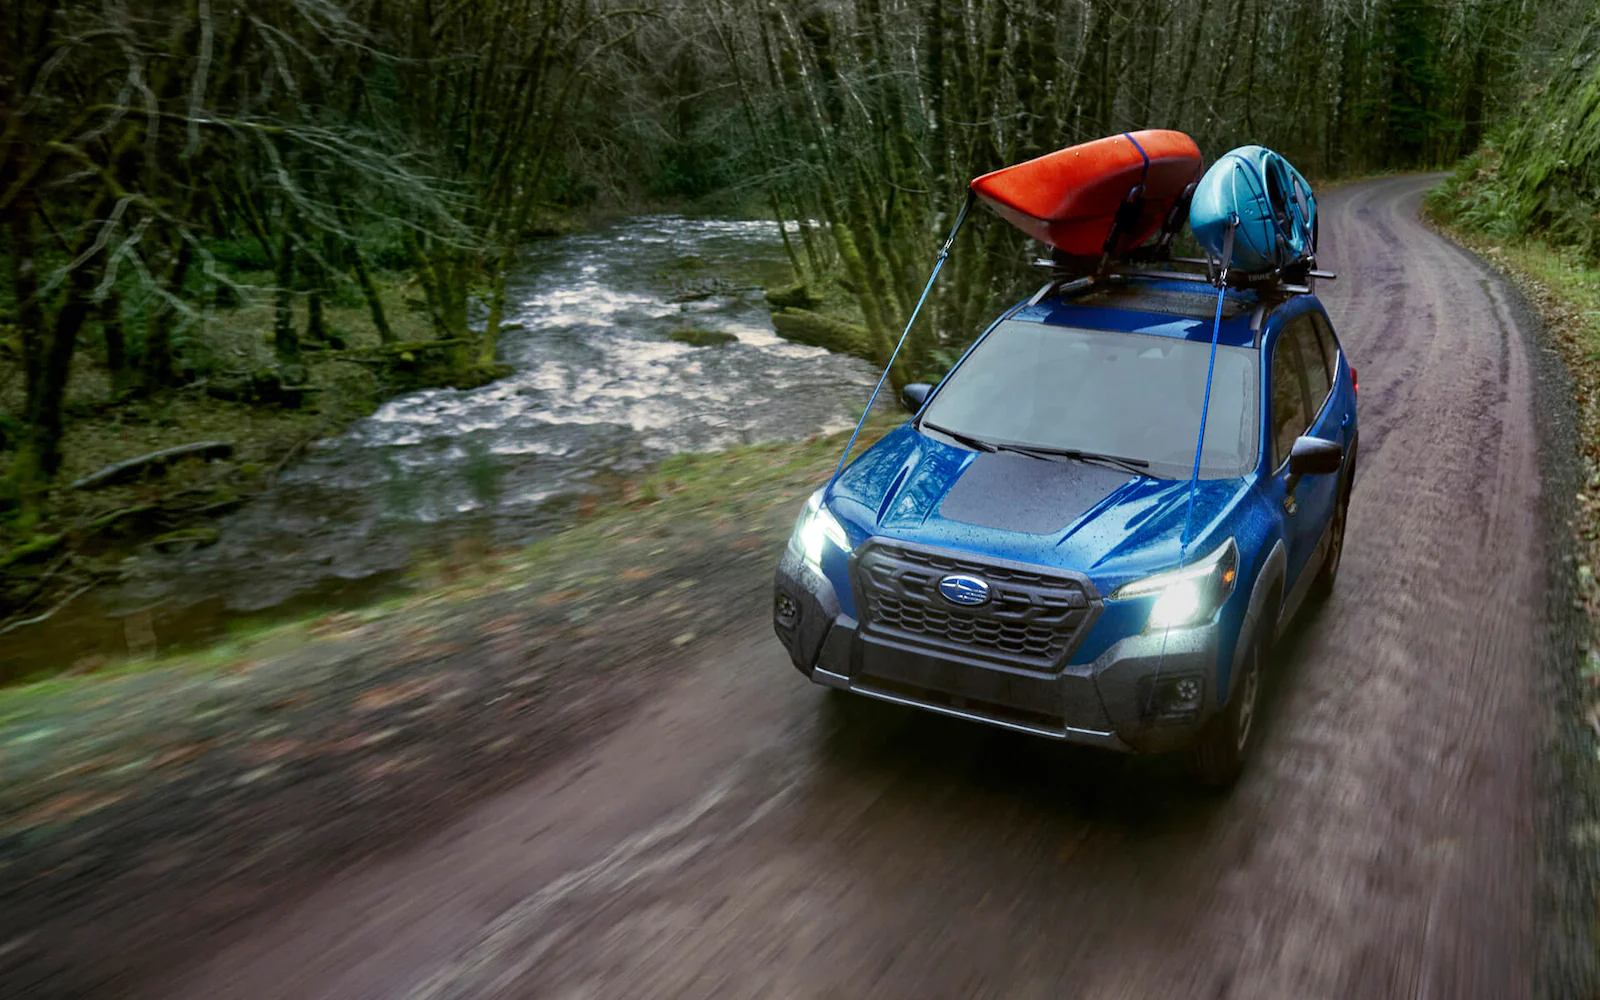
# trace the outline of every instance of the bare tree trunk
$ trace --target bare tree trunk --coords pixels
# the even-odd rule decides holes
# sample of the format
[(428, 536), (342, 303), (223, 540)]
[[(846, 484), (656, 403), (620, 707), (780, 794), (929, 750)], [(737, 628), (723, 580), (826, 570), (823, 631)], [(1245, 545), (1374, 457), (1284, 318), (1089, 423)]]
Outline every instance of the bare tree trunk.
[(395, 343), (397, 339), (389, 324), (380, 295), (373, 282), (360, 248), (352, 244), (350, 248), (350, 257), (352, 270), (365, 298), (371, 318), (383, 344)]
[(113, 288), (102, 299), (98, 307), (98, 315), (106, 350), (106, 363), (110, 379), (112, 399), (118, 398), (130, 388), (133, 374), (128, 363), (125, 334), (121, 312), (121, 298)]
[[(174, 385), (173, 356), (171, 346), (172, 326), (179, 312), (171, 302), (161, 302), (147, 320), (143, 367), (146, 384), (156, 388)], [(193, 255), (192, 244), (180, 238), (174, 262), (167, 279), (168, 293), (176, 299), (181, 296)]]
[(300, 340), (294, 324), (293, 307), (293, 287), (295, 268), (296, 249), (291, 235), (286, 230), (281, 238), (277, 264), (276, 285), (274, 292), (274, 349), (280, 367), (299, 364), (300, 359)]
[(22, 504), (22, 522), (28, 525), (37, 515), (38, 496), (46, 481), (55, 475), (61, 466), (62, 410), (78, 335), (89, 311), (88, 295), (96, 277), (90, 263), (83, 263), (70, 274), (39, 368), (35, 390), (25, 413), (26, 428), (13, 459), (8, 489)]
[(18, 323), (24, 375), (25, 409), (31, 406), (39, 390), (38, 386), (45, 347), (44, 316), (38, 293), (39, 286), (33, 239), (33, 200), (25, 194), (14, 204), (10, 219), (12, 284)]
[(308, 292), (307, 303), (307, 320), (304, 341), (313, 345), (320, 345), (328, 342), (327, 329), (324, 314), (323, 294), (320, 288), (314, 288)]

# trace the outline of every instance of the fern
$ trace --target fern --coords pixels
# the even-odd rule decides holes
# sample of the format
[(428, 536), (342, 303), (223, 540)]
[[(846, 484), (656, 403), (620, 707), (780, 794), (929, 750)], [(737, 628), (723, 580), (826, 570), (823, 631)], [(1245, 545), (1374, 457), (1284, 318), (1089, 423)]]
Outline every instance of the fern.
[(1438, 216), (1503, 240), (1531, 233), (1557, 246), (1572, 248), (1583, 261), (1600, 261), (1600, 23), (1587, 28), (1542, 92), (1530, 101), (1514, 123), (1492, 135), (1483, 149), (1463, 160), (1452, 176), (1430, 195), (1429, 210)]

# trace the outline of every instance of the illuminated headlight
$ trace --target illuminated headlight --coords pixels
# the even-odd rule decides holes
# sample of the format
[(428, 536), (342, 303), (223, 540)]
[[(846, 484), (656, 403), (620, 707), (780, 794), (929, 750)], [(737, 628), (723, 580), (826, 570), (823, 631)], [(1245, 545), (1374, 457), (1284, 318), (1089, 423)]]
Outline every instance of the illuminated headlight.
[(1125, 585), (1111, 594), (1111, 600), (1127, 600), (1155, 595), (1146, 629), (1151, 631), (1196, 625), (1210, 619), (1233, 592), (1238, 570), (1238, 551), (1234, 539), (1230, 539), (1204, 557), (1181, 569), (1160, 572)]
[(830, 512), (822, 506), (822, 495), (825, 488), (820, 488), (812, 494), (798, 519), (788, 544), (790, 550), (796, 553), (809, 565), (820, 572), (825, 543), (830, 541), (843, 552), (849, 552), (851, 547), (847, 536), (842, 526)]

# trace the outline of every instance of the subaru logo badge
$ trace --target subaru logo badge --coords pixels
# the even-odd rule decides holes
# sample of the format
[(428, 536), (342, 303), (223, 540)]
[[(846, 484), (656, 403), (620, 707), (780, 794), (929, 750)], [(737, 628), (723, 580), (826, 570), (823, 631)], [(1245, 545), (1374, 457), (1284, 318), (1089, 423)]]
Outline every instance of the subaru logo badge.
[(943, 577), (938, 583), (938, 590), (945, 599), (954, 604), (966, 606), (976, 606), (984, 604), (990, 600), (991, 592), (989, 584), (981, 579), (970, 575), (954, 574)]

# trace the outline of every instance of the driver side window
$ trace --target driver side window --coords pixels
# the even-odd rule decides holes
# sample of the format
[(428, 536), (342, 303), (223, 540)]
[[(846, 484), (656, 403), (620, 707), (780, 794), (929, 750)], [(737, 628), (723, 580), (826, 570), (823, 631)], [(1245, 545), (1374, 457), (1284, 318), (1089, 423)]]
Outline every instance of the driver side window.
[(1288, 458), (1295, 440), (1309, 427), (1310, 419), (1304, 396), (1304, 364), (1296, 338), (1289, 335), (1290, 331), (1286, 330), (1279, 334), (1274, 347), (1271, 368), (1271, 417), (1273, 433), (1273, 469), (1280, 468)]

